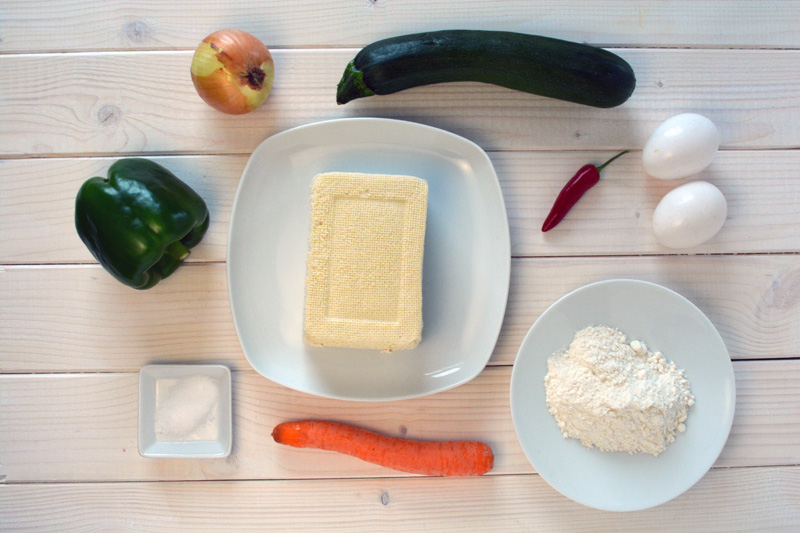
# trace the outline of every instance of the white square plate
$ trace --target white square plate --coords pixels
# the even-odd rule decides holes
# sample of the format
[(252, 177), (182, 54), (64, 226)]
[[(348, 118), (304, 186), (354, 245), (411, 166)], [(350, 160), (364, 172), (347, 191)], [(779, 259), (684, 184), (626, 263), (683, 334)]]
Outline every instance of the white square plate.
[[(228, 285), (234, 320), (243, 350), (252, 367), (267, 378), (291, 388), (322, 396), (346, 400), (381, 401), (418, 397), (451, 388), (471, 380), (483, 370), (493, 351), (504, 317), (510, 277), (510, 236), (503, 197), (495, 171), (486, 153), (477, 145), (457, 135), (425, 125), (388, 119), (358, 118), (315, 123), (288, 130), (266, 139), (253, 153), (243, 173), (232, 211), (228, 244)], [(377, 350), (311, 347), (303, 341), (306, 263), (309, 239), (311, 182), (317, 173), (333, 171), (412, 175), (428, 181), (429, 190), (423, 273), (423, 339), (415, 349), (381, 353)]]
[[(143, 367), (139, 374), (139, 425), (138, 442), (140, 454), (146, 457), (180, 457), (203, 458), (225, 457), (230, 454), (232, 445), (231, 380), (230, 370), (223, 365), (205, 364), (154, 364)], [(163, 426), (161, 431), (157, 430), (157, 424), (172, 420), (178, 425), (183, 423), (186, 435), (183, 439), (173, 437), (167, 432), (178, 429), (175, 427)], [(201, 423), (193, 426), (186, 421), (197, 416)], [(192, 400), (189, 404), (177, 400), (185, 397)]]

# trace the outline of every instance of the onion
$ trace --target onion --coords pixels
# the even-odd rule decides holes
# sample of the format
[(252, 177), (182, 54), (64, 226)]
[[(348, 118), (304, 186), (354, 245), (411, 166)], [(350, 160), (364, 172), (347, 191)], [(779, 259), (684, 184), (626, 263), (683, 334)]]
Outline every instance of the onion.
[(242, 114), (247, 113), (261, 106), (267, 98), (271, 90), (274, 77), (274, 62), (268, 49), (260, 40), (246, 32), (234, 29), (227, 29), (212, 33), (201, 42), (194, 54), (191, 65), (191, 76), (197, 92), (205, 102), (217, 110), (230, 114)]

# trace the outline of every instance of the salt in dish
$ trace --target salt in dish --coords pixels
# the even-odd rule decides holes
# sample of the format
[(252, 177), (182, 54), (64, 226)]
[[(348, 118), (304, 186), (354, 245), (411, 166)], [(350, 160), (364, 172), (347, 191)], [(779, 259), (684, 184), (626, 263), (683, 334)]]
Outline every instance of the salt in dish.
[(167, 365), (156, 364), (144, 366), (140, 371), (139, 388), (139, 453), (146, 457), (224, 457), (230, 454), (232, 442), (231, 379), (229, 368), (221, 365)]

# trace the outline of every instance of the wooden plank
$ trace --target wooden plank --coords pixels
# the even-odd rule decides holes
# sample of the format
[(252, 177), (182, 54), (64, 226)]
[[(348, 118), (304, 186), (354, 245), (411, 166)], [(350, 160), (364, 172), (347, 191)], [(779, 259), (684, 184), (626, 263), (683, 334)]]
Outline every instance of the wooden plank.
[(633, 513), (612, 513), (590, 509), (565, 498), (548, 486), (538, 475), (496, 476), (463, 479), (443, 478), (416, 478), (334, 481), (239, 481), (217, 482), (28, 485), (0, 485), (0, 527), (5, 531), (139, 530), (172, 532), (178, 530), (225, 531), (313, 531), (332, 530), (361, 531), (500, 531), (585, 532), (608, 531), (697, 531), (699, 523), (705, 532), (742, 530), (795, 531), (800, 527), (800, 468), (795, 467), (713, 470), (688, 492), (661, 506)]
[(609, 513), (584, 507), (558, 494), (538, 476), (498, 476), (462, 479), (390, 479), (341, 481), (241, 482), (29, 485), (0, 485), (0, 525), (4, 530), (35, 529), (62, 531), (83, 529), (169, 531), (180, 529), (219, 531), (271, 530), (312, 531), (339, 529), (350, 531), (556, 531), (695, 531), (701, 523), (703, 531), (728, 531), (753, 528), (772, 531), (796, 531), (800, 524), (800, 467), (714, 470), (683, 495), (661, 506), (633, 513)]
[[(155, 153), (250, 153), (265, 137), (288, 128), (320, 120), (357, 116), (381, 116), (421, 122), (459, 133), (488, 149), (588, 149), (639, 148), (662, 120), (686, 110), (705, 114), (720, 126), (725, 148), (783, 148), (800, 146), (800, 86), (797, 81), (800, 51), (692, 50), (614, 49), (631, 62), (639, 82), (632, 98), (620, 108), (597, 109), (476, 83), (440, 84), (362, 100), (342, 106), (335, 105), (335, 88), (345, 66), (357, 50), (279, 50), (275, 52), (276, 80), (272, 95), (263, 108), (244, 116), (223, 115), (206, 105), (197, 95), (188, 75), (192, 52), (125, 52), (1, 56), (0, 101), (2, 153), (12, 156), (74, 154)], [(36, 71), (37, 83), (20, 83)]]
[(601, 182), (588, 193), (559, 225), (548, 233), (541, 233), (541, 225), (563, 185), (580, 167), (589, 162), (600, 164), (615, 153), (536, 152), (492, 153), (492, 159), (503, 188), (511, 232), (513, 256), (615, 255), (634, 254), (793, 252), (800, 250), (800, 151), (723, 151), (718, 153), (713, 162), (698, 178), (710, 181), (722, 190), (728, 204), (728, 216), (722, 230), (706, 244), (690, 249), (674, 250), (661, 246), (655, 239), (652, 228), (653, 211), (665, 194), (684, 181), (664, 181), (648, 177), (642, 168), (640, 151), (624, 156), (603, 171)]
[(798, 47), (799, 5), (796, 1), (777, 2), (713, 1), (698, 3), (687, 0), (646, 2), (605, 1), (601, 9), (590, 9), (576, 0), (555, 3), (525, 0), (508, 0), (501, 3), (466, 3), (460, 0), (386, 2), (382, 0), (343, 2), (336, 0), (308, 0), (300, 6), (289, 0), (272, 0), (268, 5), (252, 0), (221, 4), (210, 0), (162, 2), (155, 0), (109, 3), (102, 0), (40, 1), (10, 0), (5, 2), (0, 17), (0, 52), (45, 52), (52, 51), (192, 48), (207, 34), (224, 27), (235, 27), (253, 33), (270, 46), (286, 47), (362, 45), (378, 39), (400, 34), (449, 28), (489, 29), (536, 33), (575, 41), (614, 46), (741, 47)]
[(800, 354), (800, 331), (797, 327), (800, 314), (800, 262), (795, 254), (770, 256), (729, 256), (626, 258), (585, 258), (518, 260), (513, 262), (512, 279), (506, 316), (493, 360), (497, 362), (510, 362), (531, 325), (552, 303), (565, 294), (588, 283), (609, 279), (640, 279), (660, 284), (673, 290), (687, 298), (706, 314), (720, 333), (733, 359), (796, 357)]
[[(722, 231), (707, 244), (688, 250), (672, 250), (659, 245), (652, 234), (652, 212), (664, 194), (680, 183), (657, 180), (644, 175), (639, 152), (623, 157), (604, 171), (602, 180), (558, 227), (544, 235), (539, 228), (563, 184), (585, 163), (606, 161), (614, 152), (490, 152), (501, 183), (508, 212), (513, 256), (549, 256), (700, 253), (790, 252), (800, 250), (800, 150), (775, 151), (721, 151), (702, 177), (720, 186), (728, 201), (728, 219)], [(0, 159), (0, 264), (20, 264), (92, 262), (91, 256), (74, 230), (74, 198), (82, 182), (92, 176), (103, 176), (115, 158)], [(225, 261), (230, 210), (248, 155), (153, 157), (191, 185), (208, 203), (213, 222), (201, 245), (194, 249), (189, 261)]]
[(182, 266), (177, 273), (151, 290), (137, 291), (119, 283), (98, 266), (80, 266), (26, 270), (8, 269), (0, 271), (0, 290), (4, 304), (0, 310), (0, 371), (57, 371), (59, 367), (129, 370), (142, 366), (142, 361), (213, 361), (229, 363), (244, 369), (246, 365), (230, 313), (224, 264), (207, 264), (203, 266)]
[[(151, 361), (217, 361), (248, 369), (231, 319), (224, 265), (218, 264), (185, 265), (176, 274), (149, 291), (135, 291), (118, 283), (97, 266), (55, 267), (8, 267), (0, 271), (0, 320), (0, 372), (95, 371), (131, 371)], [(800, 267), (797, 255), (769, 256), (723, 256), (611, 258), (525, 259), (512, 261), (512, 280), (506, 317), (490, 364), (511, 364), (524, 335), (539, 315), (561, 296), (585, 284), (606, 279), (625, 278), (642, 279), (662, 284), (684, 295), (708, 315), (719, 330), (733, 359), (798, 357), (800, 298), (797, 291)]]
[[(3, 404), (0, 414), (0, 474), (7, 476), (5, 483), (63, 481), (349, 478), (404, 475), (350, 457), (317, 450), (301, 450), (275, 444), (269, 435), (276, 424), (287, 420), (309, 418), (345, 421), (385, 433), (417, 439), (477, 439), (491, 444), (496, 456), (492, 475), (534, 472), (518, 444), (510, 416), (509, 391), (511, 367), (493, 367), (463, 386), (425, 398), (395, 402), (368, 403), (333, 401), (299, 393), (273, 383), (252, 372), (234, 373), (234, 449), (227, 459), (174, 461), (147, 459), (137, 453), (138, 374), (69, 374), (0, 376)], [(736, 414), (730, 438), (715, 467), (731, 467), (800, 464), (800, 444), (796, 437), (800, 428), (800, 361), (735, 362), (738, 392)]]
[[(736, 402), (735, 421), (725, 447), (716, 465), (741, 466), (747, 464), (760, 464), (764, 458), (775, 459), (771, 464), (797, 465), (799, 457), (791, 451), (799, 444), (796, 437), (800, 432), (800, 419), (794, 419), (794, 414), (800, 414), (800, 396), (794, 379), (800, 376), (796, 373), (800, 360), (779, 362), (734, 362), (736, 380)], [(784, 456), (780, 459), (775, 458), (775, 454)], [(757, 444), (762, 438), (761, 431), (766, 438)]]
[[(76, 194), (84, 181), (93, 176), (105, 177), (108, 167), (118, 158), (92, 158), (88, 159), (42, 159), (0, 160), (0, 263), (69, 263), (96, 262), (76, 233), (74, 219)], [(187, 183), (204, 199), (209, 208), (211, 224), (201, 244), (192, 250), (189, 261), (224, 261), (226, 257), (227, 233), (231, 210), (237, 187), (248, 156), (222, 156), (160, 157), (151, 159), (165, 166)]]
[[(174, 275), (149, 291), (135, 291), (118, 283), (98, 266), (46, 267), (5, 267), (0, 273), (0, 372), (90, 371), (132, 371), (151, 361), (218, 361), (240, 369), (249, 368), (243, 356), (230, 314), (224, 264), (191, 264), (183, 267)], [(797, 327), (800, 310), (800, 264), (796, 255), (766, 256), (719, 256), (608, 258), (522, 259), (512, 261), (512, 277), (506, 317), (490, 364), (512, 364), (525, 333), (542, 312), (561, 296), (587, 283), (614, 278), (636, 278), (659, 283), (682, 294), (706, 313), (720, 332), (733, 359), (800, 357), (800, 331)]]

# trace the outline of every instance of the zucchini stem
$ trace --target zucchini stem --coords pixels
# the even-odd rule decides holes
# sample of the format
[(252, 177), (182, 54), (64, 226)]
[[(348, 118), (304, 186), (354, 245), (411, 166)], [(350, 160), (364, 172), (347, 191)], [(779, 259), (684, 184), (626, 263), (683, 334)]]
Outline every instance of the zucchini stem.
[(349, 62), (337, 87), (337, 104), (342, 105), (359, 98), (375, 95), (375, 92), (368, 88), (363, 78), (363, 73), (356, 68), (353, 61)]

